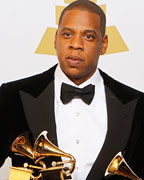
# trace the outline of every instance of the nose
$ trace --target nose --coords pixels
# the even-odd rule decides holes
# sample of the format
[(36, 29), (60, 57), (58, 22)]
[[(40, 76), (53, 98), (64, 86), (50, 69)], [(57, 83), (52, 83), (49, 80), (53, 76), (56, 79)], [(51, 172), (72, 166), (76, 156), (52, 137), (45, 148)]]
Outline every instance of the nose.
[(82, 37), (81, 37), (78, 35), (75, 36), (74, 35), (70, 42), (70, 46), (68, 46), (72, 49), (77, 50), (83, 50), (84, 48), (83, 44), (83, 40)]

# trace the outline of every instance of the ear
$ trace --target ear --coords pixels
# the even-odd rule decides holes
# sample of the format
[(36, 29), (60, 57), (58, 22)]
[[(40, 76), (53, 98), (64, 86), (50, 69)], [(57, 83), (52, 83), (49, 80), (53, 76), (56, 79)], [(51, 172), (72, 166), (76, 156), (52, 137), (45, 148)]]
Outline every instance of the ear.
[(106, 51), (108, 46), (108, 36), (106, 35), (103, 36), (102, 44), (101, 55), (105, 54)]
[(57, 41), (58, 29), (55, 34), (54, 46), (56, 50), (56, 45)]

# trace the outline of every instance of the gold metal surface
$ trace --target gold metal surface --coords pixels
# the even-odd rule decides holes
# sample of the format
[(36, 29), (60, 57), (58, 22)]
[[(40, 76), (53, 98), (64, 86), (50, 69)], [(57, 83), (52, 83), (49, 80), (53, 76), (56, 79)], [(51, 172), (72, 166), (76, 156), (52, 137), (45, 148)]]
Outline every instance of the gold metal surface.
[(119, 175), (129, 178), (133, 180), (143, 180), (137, 176), (129, 166), (126, 162), (122, 154), (122, 152), (119, 152), (113, 159), (110, 163), (107, 169), (106, 168), (105, 176), (115, 175)]
[(70, 154), (64, 152), (57, 147), (53, 144), (51, 143), (47, 137), (47, 131), (43, 131), (38, 137), (35, 142), (33, 151), (34, 155), (35, 160), (36, 158), (36, 163), (37, 163), (42, 159), (46, 157), (52, 156), (63, 157), (69, 158), (69, 161), (60, 162), (56, 162), (55, 165), (52, 163), (53, 168), (54, 168), (59, 165), (70, 163), (71, 163), (71, 169), (70, 169), (66, 171), (63, 170), (66, 175), (67, 176), (72, 175), (70, 174), (74, 171), (75, 165), (75, 158)]
[(9, 176), (9, 180), (30, 180), (31, 175), (33, 172), (33, 170), (25, 168), (19, 167), (20, 168), (15, 167), (11, 167)]
[(13, 143), (12, 142), (11, 148), (12, 152), (18, 153), (28, 157), (32, 159), (33, 159), (33, 150), (32, 145), (30, 141), (30, 133), (28, 132), (26, 132), (17, 137)]

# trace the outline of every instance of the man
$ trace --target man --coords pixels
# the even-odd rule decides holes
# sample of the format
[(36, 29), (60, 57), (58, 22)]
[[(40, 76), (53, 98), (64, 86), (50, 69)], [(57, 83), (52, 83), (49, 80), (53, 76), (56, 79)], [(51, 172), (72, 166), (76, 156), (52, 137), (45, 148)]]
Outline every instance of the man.
[[(97, 68), (98, 64), (99, 56), (105, 54), (108, 44), (108, 38), (105, 34), (105, 17), (104, 13), (99, 6), (92, 2), (87, 0), (79, 0), (72, 3), (64, 9), (61, 15), (58, 28), (55, 39), (55, 46), (59, 63), (58, 65), (43, 73), (32, 77), (2, 85), (0, 91), (0, 114), (1, 119), (0, 144), (0, 164), (2, 165), (5, 159), (9, 155), (12, 159), (13, 166), (21, 166), (27, 159), (15, 155), (9, 151), (10, 145), (16, 137), (27, 130), (31, 130), (35, 137), (43, 130), (48, 130), (49, 137), (50, 141), (57, 145), (66, 152), (72, 154), (76, 159), (76, 167), (71, 179), (76, 180), (99, 180), (103, 179), (107, 167), (114, 156), (120, 151), (125, 151), (125, 158), (130, 166), (140, 177), (144, 178), (143, 164), (144, 158), (143, 151), (144, 153), (144, 110), (143, 112), (144, 104), (143, 94), (116, 81)], [(108, 179), (122, 179), (122, 177), (113, 176)]]

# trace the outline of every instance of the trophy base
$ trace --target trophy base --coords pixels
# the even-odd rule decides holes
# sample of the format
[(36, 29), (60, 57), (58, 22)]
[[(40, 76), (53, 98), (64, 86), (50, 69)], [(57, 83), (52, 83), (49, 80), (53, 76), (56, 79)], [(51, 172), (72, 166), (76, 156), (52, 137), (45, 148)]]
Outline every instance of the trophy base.
[(9, 179), (7, 180), (30, 180), (31, 174), (34, 172), (31, 170), (26, 168), (18, 167), (12, 167), (10, 168), (10, 172)]

